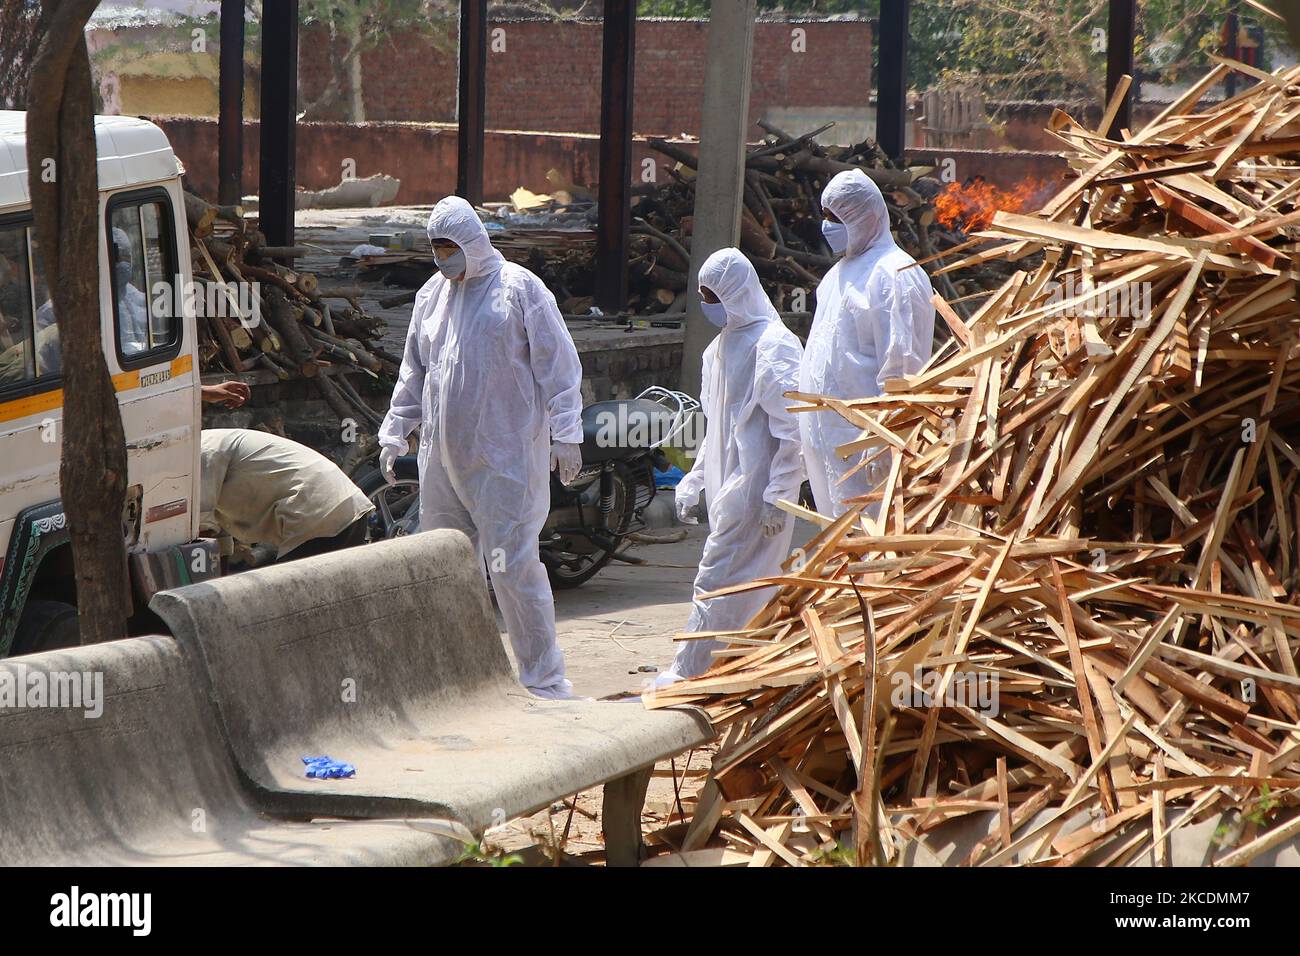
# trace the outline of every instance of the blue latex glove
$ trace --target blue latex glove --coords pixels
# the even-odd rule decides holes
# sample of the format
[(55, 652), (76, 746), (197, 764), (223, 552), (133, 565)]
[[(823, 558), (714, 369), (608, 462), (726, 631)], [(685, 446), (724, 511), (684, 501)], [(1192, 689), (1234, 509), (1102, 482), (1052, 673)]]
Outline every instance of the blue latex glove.
[(307, 766), (306, 777), (316, 779), (326, 779), (352, 777), (356, 772), (355, 767), (349, 763), (334, 760), (328, 756), (318, 756), (316, 757), (302, 757), (303, 763)]
[(678, 467), (674, 465), (670, 465), (668, 469), (664, 471), (654, 470), (654, 476), (657, 489), (674, 488), (685, 477), (685, 473)]

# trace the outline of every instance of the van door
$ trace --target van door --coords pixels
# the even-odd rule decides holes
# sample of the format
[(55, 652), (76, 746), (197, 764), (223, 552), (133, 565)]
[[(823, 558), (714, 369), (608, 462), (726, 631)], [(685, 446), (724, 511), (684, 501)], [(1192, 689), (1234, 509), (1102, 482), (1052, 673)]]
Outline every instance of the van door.
[(4, 453), (0, 457), (0, 657), (13, 638), (32, 577), (42, 557), (67, 539), (66, 524), (59, 501), (59, 480), (62, 404), (58, 329), (34, 234), (30, 210), (0, 216), (0, 446)]
[(119, 396), (128, 454), (128, 548), (151, 551), (193, 540), (198, 514), (196, 469), (199, 434), (199, 390), (194, 358), (194, 309), (184, 296), (189, 275), (187, 249), (179, 245), (185, 224), (178, 217), (179, 197), (174, 190), (160, 186), (110, 194), (104, 201), (108, 306), (104, 311), (105, 354), (116, 369), (114, 380)]

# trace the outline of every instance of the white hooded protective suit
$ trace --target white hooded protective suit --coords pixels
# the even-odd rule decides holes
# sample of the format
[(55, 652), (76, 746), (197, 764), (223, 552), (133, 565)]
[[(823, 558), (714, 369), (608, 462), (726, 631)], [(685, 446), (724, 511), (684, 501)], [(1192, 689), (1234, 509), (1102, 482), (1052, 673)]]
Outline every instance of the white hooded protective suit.
[[(929, 279), (913, 258), (895, 244), (889, 230), (889, 214), (879, 188), (859, 169), (834, 175), (823, 192), (822, 203), (846, 225), (849, 237), (843, 258), (833, 266), (817, 287), (816, 308), (799, 375), (799, 391), (842, 398), (870, 397), (882, 393), (885, 380), (918, 372), (931, 355), (935, 311)], [(803, 453), (816, 506), (821, 513), (838, 517), (846, 510), (845, 499), (866, 494), (888, 477), (889, 457), (883, 453), (841, 483), (841, 477), (862, 458), (856, 454), (846, 461), (834, 453), (837, 446), (859, 439), (862, 431), (831, 411), (799, 414)]]
[[(700, 594), (780, 572), (782, 562), (789, 557), (794, 521), (788, 514), (779, 533), (765, 538), (759, 522), (765, 506), (783, 499), (796, 502), (803, 477), (798, 426), (783, 393), (795, 389), (802, 350), (797, 337), (785, 327), (763, 290), (752, 264), (735, 248), (717, 250), (700, 268), (699, 285), (712, 291), (726, 308), (726, 325), (704, 352), (701, 403), (707, 421), (706, 438), (691, 470), (677, 486), (676, 496), (679, 503), (694, 504), (705, 490), (710, 530), (694, 584), (694, 601), (687, 628), (691, 632), (741, 629), (766, 604), (775, 589), (770, 588), (701, 600)], [(712, 662), (712, 651), (723, 645), (715, 639), (700, 639), (681, 643), (672, 668), (659, 676), (658, 685), (701, 674)]]
[(454, 281), (436, 273), (417, 294), (398, 381), (378, 440), (405, 453), (407, 435), (421, 425), (419, 451), (421, 530), (452, 528), (465, 532), (485, 560), (525, 687), (541, 696), (564, 697), (571, 691), (556, 638), (553, 598), (546, 573), (539, 559), (538, 536), (549, 510), (549, 456), (551, 440), (576, 444), (582, 442), (580, 360), (553, 296), (533, 273), (504, 259), (493, 247), (474, 209), (463, 199), (449, 196), (435, 206), (428, 223), (429, 238), (452, 240), (464, 251), (467, 263), (463, 278)]

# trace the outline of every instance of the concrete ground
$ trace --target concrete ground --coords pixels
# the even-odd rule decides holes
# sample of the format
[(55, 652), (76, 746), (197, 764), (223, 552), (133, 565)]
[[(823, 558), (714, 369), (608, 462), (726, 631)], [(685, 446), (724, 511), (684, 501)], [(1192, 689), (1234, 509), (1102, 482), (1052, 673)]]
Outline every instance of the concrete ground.
[[(690, 609), (692, 585), (708, 529), (702, 525), (689, 528), (679, 526), (687, 535), (681, 541), (661, 544), (634, 544), (627, 553), (647, 562), (641, 565), (613, 562), (581, 588), (555, 592), (558, 637), (576, 694), (600, 698), (640, 690), (645, 683), (670, 664), (676, 649), (672, 637), (684, 628)], [(578, 794), (572, 803), (559, 802), (531, 817), (513, 821), (488, 832), (486, 842), (497, 851), (519, 854), (525, 865), (555, 865), (557, 847), (562, 865), (602, 865), (603, 849), (599, 820), (602, 791), (598, 788)], [(661, 825), (675, 805), (677, 787), (686, 796), (696, 793), (709, 763), (709, 752), (699, 751), (690, 756), (690, 776), (684, 777), (686, 758), (660, 763), (650, 785), (642, 824), (647, 830)], [(646, 534), (671, 536), (674, 529), (652, 529)], [(641, 706), (636, 701), (619, 706)]]
[[(555, 592), (558, 638), (567, 662), (568, 675), (577, 694), (599, 698), (623, 692), (639, 692), (645, 683), (671, 663), (676, 647), (671, 638), (685, 627), (691, 604), (692, 585), (708, 529), (699, 526), (687, 530), (684, 540), (661, 544), (634, 544), (626, 553), (647, 562), (641, 565), (613, 562), (586, 584), (576, 589)], [(647, 534), (672, 535), (672, 530), (654, 530)]]
[[(646, 535), (668, 536), (685, 531), (683, 540), (659, 544), (634, 544), (627, 553), (647, 562), (640, 565), (613, 562), (581, 588), (556, 592), (557, 633), (575, 693), (598, 698), (638, 691), (671, 663), (676, 647), (672, 637), (684, 629), (690, 610), (692, 585), (707, 533), (706, 525), (691, 527), (650, 528)], [(487, 833), (485, 842), (495, 854), (518, 854), (523, 865), (604, 865), (600, 825), (601, 789), (595, 788), (527, 818), (511, 821)], [(710, 746), (659, 764), (650, 783), (642, 823), (647, 834), (679, 818), (703, 783), (714, 748)], [(660, 525), (672, 492), (661, 493), (653, 505)], [(795, 545), (803, 544), (814, 534), (811, 526), (801, 522), (796, 527)], [(651, 852), (666, 852), (672, 847), (656, 845)]]

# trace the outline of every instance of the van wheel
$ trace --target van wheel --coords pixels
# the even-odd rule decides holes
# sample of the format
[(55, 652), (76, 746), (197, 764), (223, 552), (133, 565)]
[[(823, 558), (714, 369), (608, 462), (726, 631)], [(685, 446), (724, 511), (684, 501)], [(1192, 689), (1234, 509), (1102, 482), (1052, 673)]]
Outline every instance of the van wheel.
[(11, 656), (36, 653), (76, 646), (81, 642), (77, 616), (77, 608), (73, 605), (62, 602), (46, 600), (28, 600), (16, 631), (15, 639), (10, 652)]

